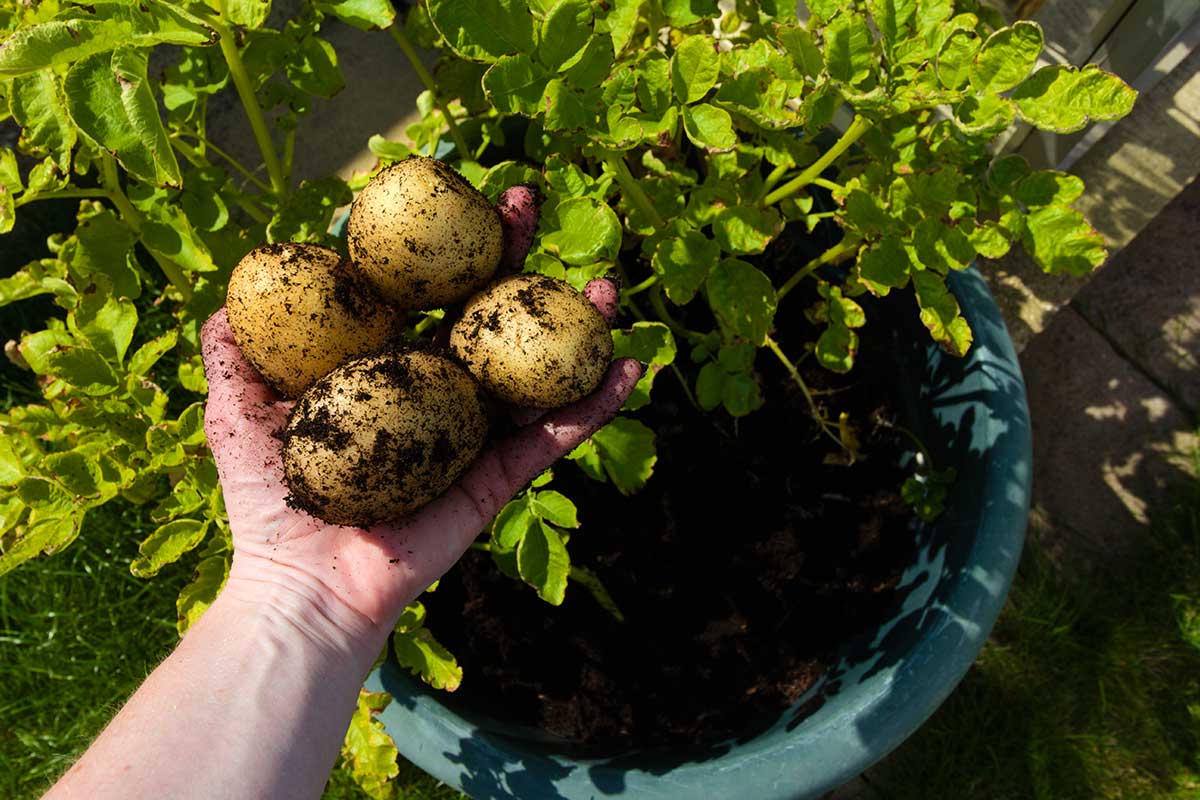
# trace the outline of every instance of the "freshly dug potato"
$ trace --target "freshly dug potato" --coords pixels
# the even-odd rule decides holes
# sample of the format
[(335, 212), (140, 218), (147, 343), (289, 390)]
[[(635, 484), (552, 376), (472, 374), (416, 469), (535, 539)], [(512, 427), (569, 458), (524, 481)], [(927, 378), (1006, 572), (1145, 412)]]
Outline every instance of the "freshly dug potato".
[(482, 448), (488, 426), (482, 394), (474, 380), (450, 358), (433, 352), (392, 349), (349, 362), (321, 379), (297, 402), (283, 434), (283, 462), (290, 503), (330, 523), (361, 526), (397, 519), (415, 510), (444, 492), (473, 462)]
[(359, 275), (350, 262), (331, 249), (301, 242), (263, 245), (248, 253), (236, 266), (230, 278), (226, 303), (229, 322), (240, 350), (270, 385), (288, 398), (297, 398), (315, 381), (342, 363), (383, 345), (394, 332), (396, 313), (386, 305), (379, 293)]
[(453, 169), (435, 158), (412, 157), (382, 170), (360, 193), (352, 205), (347, 234), (351, 259), (392, 303), (409, 310), (437, 308), (464, 300), (487, 283), (499, 265), (504, 240), (499, 215), (490, 202)]
[(518, 274), (497, 282), (468, 301), (450, 336), (450, 348), (491, 394), (516, 405), (550, 408), (570, 403), (592, 392), (599, 385), (612, 359), (613, 345), (607, 322), (587, 298), (563, 281), (542, 275)]

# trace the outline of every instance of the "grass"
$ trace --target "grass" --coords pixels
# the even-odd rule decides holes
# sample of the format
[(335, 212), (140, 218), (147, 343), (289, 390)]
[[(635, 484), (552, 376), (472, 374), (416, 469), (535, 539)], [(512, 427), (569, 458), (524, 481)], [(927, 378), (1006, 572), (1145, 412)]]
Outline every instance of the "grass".
[(1200, 480), (1182, 489), (1158, 517), (1137, 558), (1118, 573), (1086, 581), (1058, 569), (1033, 546), (1027, 549), (1007, 608), (977, 663), (948, 701), (923, 728), (878, 769), (873, 784), (885, 798), (979, 797), (993, 800), (1048, 798), (1200, 799)]
[[(149, 581), (131, 576), (128, 565), (137, 554), (137, 543), (151, 531), (135, 510), (104, 508), (90, 514), (81, 537), (59, 556), (35, 560), (0, 579), (0, 797), (14, 799), (38, 797), (77, 758), (139, 684), (176, 644), (175, 597), (189, 578), (189, 568), (178, 564)], [(461, 797), (403, 761), (394, 796), (406, 800), (439, 800)], [(345, 771), (336, 769), (324, 796), (329, 800), (348, 800), (365, 797)]]

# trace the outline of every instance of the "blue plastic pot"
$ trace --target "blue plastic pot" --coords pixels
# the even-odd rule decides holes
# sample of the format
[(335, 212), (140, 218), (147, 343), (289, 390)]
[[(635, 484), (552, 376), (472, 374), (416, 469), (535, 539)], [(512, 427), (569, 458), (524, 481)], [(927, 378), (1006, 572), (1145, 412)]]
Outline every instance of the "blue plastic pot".
[(946, 355), (925, 339), (913, 342), (907, 355), (912, 382), (901, 390), (908, 402), (909, 421), (933, 452), (938, 465), (955, 465), (959, 474), (945, 513), (933, 525), (917, 526), (918, 555), (899, 583), (894, 614), (881, 625), (846, 643), (835, 666), (812, 691), (760, 733), (697, 751), (650, 755), (632, 751), (615, 758), (577, 761), (547, 736), (453, 708), (453, 696), (431, 691), (393, 663), (386, 663), (368, 678), (368, 689), (389, 691), (396, 700), (379, 716), (404, 756), (429, 773), (475, 798), (601, 798), (609, 796), (671, 800), (696, 797), (799, 798), (819, 796), (872, 766), (917, 729), (947, 697), (975, 660), (1003, 605), (1020, 556), (1028, 515), (1031, 463), (1030, 430), (1024, 385), (1015, 353), (996, 304), (974, 269), (953, 275), (951, 285), (975, 334), (975, 343), (965, 360)]

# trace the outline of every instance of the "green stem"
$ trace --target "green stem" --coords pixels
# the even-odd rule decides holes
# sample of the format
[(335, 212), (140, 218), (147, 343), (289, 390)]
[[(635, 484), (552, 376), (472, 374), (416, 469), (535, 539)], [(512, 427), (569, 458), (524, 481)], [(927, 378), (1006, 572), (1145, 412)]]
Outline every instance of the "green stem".
[(431, 315), (425, 315), (414, 327), (414, 334), (418, 336), (422, 335), (438, 324), (441, 320)]
[(833, 163), (871, 127), (873, 123), (857, 115), (847, 130), (824, 155), (803, 171), (800, 175), (773, 191), (764, 198), (764, 205), (769, 206), (791, 196), (814, 181), (828, 167)]
[(438, 92), (437, 84), (427, 69), (404, 32), (401, 21), (397, 21), (389, 28), (389, 32), (408, 60), (419, 78), (431, 95), (435, 104), (442, 114), (446, 122), (450, 136), (462, 158), (466, 159), (470, 157), (471, 151), (467, 146), (464, 138), (448, 108)]
[(192, 134), (177, 134), (171, 138), (177, 147), (182, 144), (178, 138), (186, 135), (196, 139), (206, 150), (211, 150), (225, 161), (248, 181), (252, 183), (264, 192), (271, 193), (272, 189), (269, 185), (253, 175), (251, 171), (229, 154), (213, 143), (198, 135)]
[(25, 205), (36, 201), (47, 200), (79, 198), (109, 198), (108, 192), (100, 188), (80, 188), (78, 189), (64, 189), (39, 193), (29, 196), (23, 196), (14, 202), (14, 207), (19, 208)]
[(675, 335), (680, 336), (690, 341), (696, 341), (704, 338), (702, 334), (688, 329), (676, 320), (675, 320), (666, 306), (661, 285), (656, 285), (648, 296), (652, 307), (657, 315), (672, 331)]
[(859, 240), (848, 236), (836, 245), (808, 263), (789, 278), (780, 288), (777, 292), (777, 301), (782, 299), (803, 279), (820, 267), (828, 264), (835, 263), (854, 250), (859, 244)]
[(282, 161), (282, 169), (286, 185), (291, 185), (293, 170), (296, 137), (297, 131), (297, 127), (293, 127), (285, 133)]
[(640, 186), (634, 179), (620, 153), (611, 153), (606, 156), (605, 161), (614, 174), (617, 182), (626, 198), (637, 208), (656, 229), (665, 228), (666, 224)]
[(250, 218), (259, 223), (266, 224), (270, 222), (270, 216), (266, 214), (263, 210), (247, 198), (235, 196), (233, 200)]
[[(281, 196), (287, 192), (287, 184), (261, 107), (258, 103), (255, 92), (235, 41), (232, 30), (221, 21), (206, 14), (202, 17), (218, 32), (220, 48), (228, 66), (230, 74), (250, 124), (269, 176), (272, 192)], [(221, 17), (225, 17), (225, 1), (219, 0)]]
[(623, 291), (622, 293), (624, 297), (630, 297), (654, 286), (659, 281), (659, 276), (654, 274), (632, 287)]
[(768, 336), (765, 341), (767, 346), (781, 363), (787, 371), (802, 393), (809, 407), (811, 415), (818, 424), (822, 432), (838, 444), (840, 448), (846, 449), (841, 437), (834, 433), (822, 415), (815, 401), (813, 396), (796, 367), (772, 338)]
[(834, 192), (845, 193), (845, 187), (832, 181), (818, 177), (811, 180), (811, 184), (817, 186), (827, 189)]
[[(108, 198), (116, 207), (122, 218), (141, 240), (144, 217), (132, 204), (120, 187), (119, 178), (116, 161), (111, 155), (104, 154), (100, 162), (101, 182)], [(180, 294), (184, 302), (190, 301), (193, 293), (191, 286), (181, 268), (171, 260), (161, 257), (143, 240), (143, 244), (154, 259), (168, 280)]]
[(787, 165), (778, 165), (768, 175), (759, 193), (757, 201), (761, 203), (762, 199), (774, 188), (786, 173), (787, 169)]

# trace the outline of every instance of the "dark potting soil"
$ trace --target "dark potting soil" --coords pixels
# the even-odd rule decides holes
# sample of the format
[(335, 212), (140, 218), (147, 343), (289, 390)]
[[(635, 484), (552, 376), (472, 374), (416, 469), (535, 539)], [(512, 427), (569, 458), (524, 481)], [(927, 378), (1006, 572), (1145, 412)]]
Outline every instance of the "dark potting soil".
[[(757, 363), (766, 402), (762, 409), (742, 419), (694, 410), (669, 370), (657, 376), (651, 405), (632, 414), (657, 432), (658, 462), (644, 490), (622, 498), (612, 486), (593, 482), (568, 462), (557, 465), (552, 486), (577, 502), (582, 528), (569, 539), (572, 562), (595, 571), (626, 618), (619, 622), (574, 582), (562, 607), (547, 606), (530, 588), (502, 575), (486, 553), (471, 551), (425, 600), (433, 630), (464, 667), (464, 681), (453, 699), (455, 705), (544, 730), (576, 749), (594, 753), (720, 741), (773, 721), (821, 678), (840, 642), (884, 618), (894, 598), (891, 590), (914, 551), (909, 510), (897, 493), (904, 476), (897, 463), (907, 447), (895, 430), (879, 420), (893, 421), (896, 360), (885, 343), (866, 340), (852, 379), (837, 376), (806, 360), (801, 369), (807, 383), (857, 424), (864, 456), (850, 467), (836, 443), (816, 433), (806, 402), (779, 364), (761, 350)], [(798, 330), (783, 347), (798, 357), (808, 332)], [(797, 318), (806, 300), (796, 296), (787, 300)], [(687, 350), (681, 348), (679, 363), (688, 367)]]

